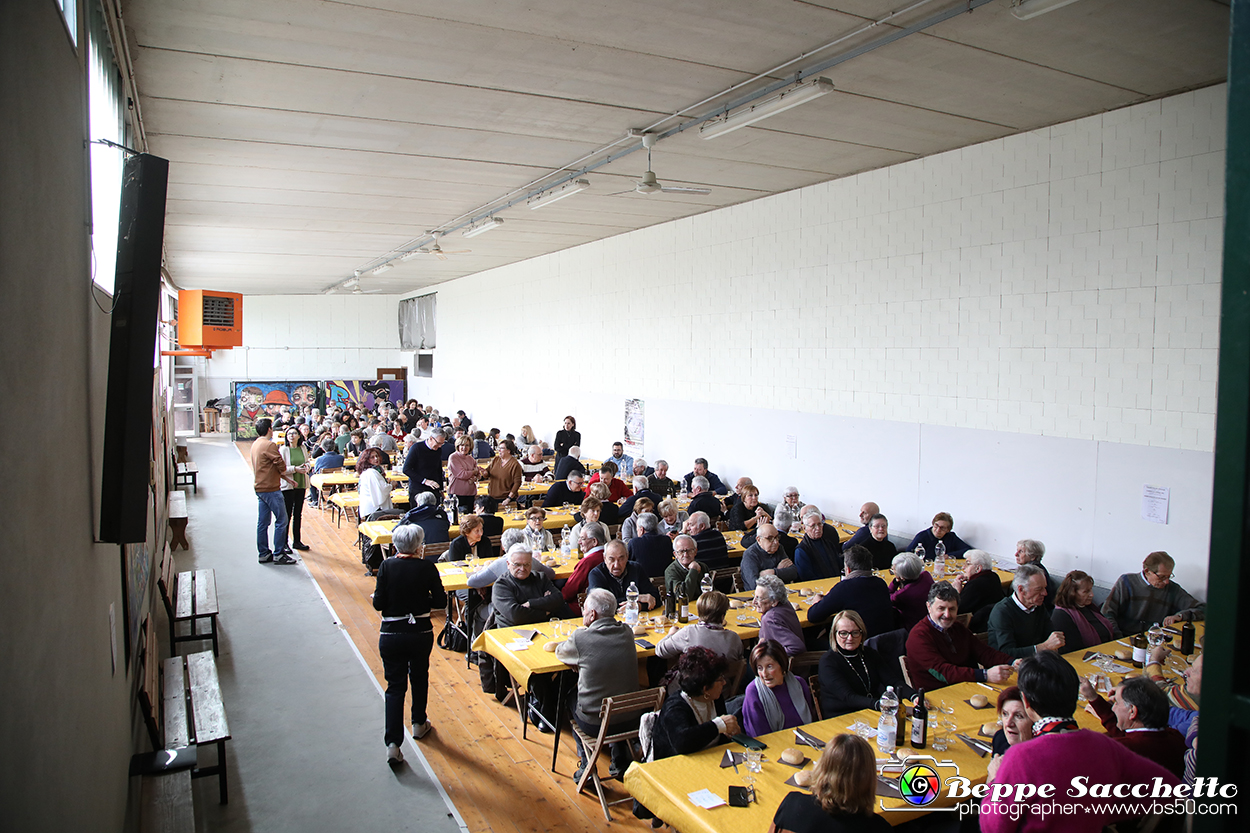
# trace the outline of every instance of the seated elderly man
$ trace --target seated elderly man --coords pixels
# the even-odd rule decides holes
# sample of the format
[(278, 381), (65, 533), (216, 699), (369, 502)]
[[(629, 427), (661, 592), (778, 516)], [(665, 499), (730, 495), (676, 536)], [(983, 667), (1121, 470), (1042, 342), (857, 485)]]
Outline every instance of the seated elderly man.
[(494, 584), (492, 592), (492, 604), (495, 610), (496, 620), (500, 627), (546, 622), (553, 617), (564, 618), (570, 613), (561, 594), (544, 574), (533, 570), (532, 553), (525, 544), (516, 544), (507, 554), (507, 573), (499, 577)]
[(414, 505), (400, 520), (396, 525), (415, 524), (422, 528), (425, 534), (424, 543), (444, 543), (450, 540), (449, 532), (450, 524), (436, 494), (430, 491), (422, 491), (413, 498)]
[(806, 651), (806, 645), (801, 624), (795, 611), (790, 603), (787, 589), (784, 583), (777, 576), (760, 576), (754, 592), (753, 604), (760, 618), (759, 643), (772, 640), (781, 644), (788, 656), (795, 656)]
[(709, 490), (709, 482), (706, 477), (698, 476), (693, 479), (691, 490), (692, 498), (687, 508), (688, 512), (692, 515), (699, 511), (707, 515), (712, 523), (720, 520), (723, 516), (723, 507), (719, 498)]
[(743, 489), (749, 486), (754, 486), (753, 481), (750, 477), (744, 476), (737, 479), (731, 493), (724, 498), (724, 505), (727, 510), (732, 508), (741, 498)]
[(659, 494), (649, 489), (649, 478), (635, 475), (631, 482), (634, 493), (621, 504), (620, 513), (622, 517), (627, 517), (633, 514), (637, 501), (644, 498), (651, 500), (654, 506), (658, 506), (664, 498)]
[(1046, 596), (1045, 576), (1042, 570), (1032, 563), (1017, 567), (1012, 583), (1013, 593), (995, 605), (988, 618), (989, 645), (1013, 658), (1022, 658), (1043, 650), (1058, 651), (1065, 645), (1065, 638), (1062, 632), (1052, 630), (1050, 616), (1042, 604)]
[(691, 647), (704, 647), (733, 663), (745, 658), (743, 644), (739, 635), (725, 627), (725, 617), (730, 607), (729, 598), (724, 594), (714, 590), (698, 596), (697, 605), (698, 623), (680, 628), (674, 625), (655, 647), (656, 656), (665, 659), (675, 659)]
[(561, 592), (565, 601), (571, 605), (577, 605), (577, 595), (587, 589), (591, 571), (602, 564), (604, 559), (604, 547), (608, 540), (607, 528), (601, 523), (589, 521), (582, 524), (578, 534), (577, 544), (582, 556), (570, 577), (566, 580)]
[(1001, 683), (1007, 680), (1012, 672), (1011, 657), (981, 642), (969, 629), (957, 622), (959, 593), (946, 581), (934, 584), (928, 594), (927, 615), (911, 629), (906, 642), (906, 662), (912, 685), (927, 692), (958, 682), (980, 682)]
[(710, 484), (708, 488), (717, 495), (725, 495), (729, 494), (729, 489), (716, 474), (709, 471), (707, 460), (701, 457), (695, 459), (693, 471), (688, 473), (684, 476), (685, 485), (688, 491), (693, 491), (693, 478), (698, 477), (704, 477)]
[(723, 535), (713, 527), (707, 514), (700, 511), (691, 514), (686, 523), (686, 533), (694, 539), (698, 547), (698, 559), (706, 568), (714, 570), (730, 566), (727, 543)]
[[(588, 592), (585, 602), (582, 626), (556, 648), (556, 659), (577, 670), (577, 703), (572, 715), (582, 731), (589, 736), (595, 737), (600, 729), (600, 709), (604, 698), (633, 692), (638, 689), (638, 666), (636, 648), (631, 627), (615, 618), (616, 602), (612, 594), (606, 590), (594, 589)], [(634, 758), (628, 742), (620, 742), (612, 745), (609, 773), (612, 778), (621, 776)], [(579, 782), (586, 768), (586, 752), (575, 733), (579, 763), (573, 779)], [(618, 731), (628, 728), (624, 723), (610, 727)]]
[(673, 539), (673, 561), (666, 569), (664, 573), (666, 591), (674, 596), (678, 595), (679, 586), (684, 586), (687, 599), (699, 598), (702, 578), (706, 571), (705, 567), (697, 561), (697, 543), (690, 535), (680, 534)]
[(568, 454), (558, 458), (555, 464), (554, 474), (555, 480), (566, 480), (573, 472), (586, 476), (586, 468), (580, 461), (581, 448), (577, 446), (571, 446)]
[(528, 447), (521, 461), (522, 475), (527, 482), (541, 482), (549, 469), (549, 464), (543, 457), (541, 445), (534, 444)]
[(872, 516), (866, 528), (869, 532), (862, 538), (860, 534), (864, 529), (859, 530), (844, 544), (845, 548), (857, 544), (865, 547), (872, 553), (874, 569), (888, 569), (898, 550), (888, 537), (888, 519), (882, 514), (878, 513)]
[(676, 497), (678, 490), (677, 482), (668, 477), (668, 462), (662, 459), (656, 461), (654, 473), (648, 476), (648, 489), (666, 498)]
[(673, 541), (667, 536), (659, 533), (659, 518), (653, 513), (647, 512), (639, 515), (636, 524), (638, 534), (627, 542), (627, 547), (630, 560), (637, 563), (647, 577), (663, 576), (673, 561)]
[(640, 477), (649, 478), (654, 472), (654, 468), (643, 458), (640, 457), (634, 460), (630, 474), (634, 477)]
[(1107, 734), (1138, 754), (1158, 763), (1178, 777), (1184, 777), (1186, 745), (1185, 737), (1176, 729), (1168, 725), (1170, 706), (1168, 697), (1156, 683), (1145, 677), (1128, 677), (1112, 691), (1110, 703), (1103, 699), (1088, 679), (1081, 679), (1080, 694), (1088, 701), (1088, 706), (1100, 720)]
[(748, 590), (754, 590), (759, 577), (765, 575), (776, 575), (785, 582), (792, 582), (798, 579), (798, 569), (793, 562), (786, 554), (781, 545), (781, 536), (776, 527), (769, 523), (759, 525), (756, 541), (747, 548), (743, 555), (740, 567), (744, 588)]
[(644, 573), (639, 564), (630, 561), (626, 546), (619, 541), (610, 541), (604, 548), (604, 562), (592, 570), (589, 575), (589, 588), (594, 589), (606, 589), (614, 595), (622, 612), (626, 603), (628, 589), (631, 584), (635, 585), (640, 593), (638, 599), (640, 611), (650, 611), (658, 606), (661, 595), (651, 582), (650, 576)]
[(1167, 552), (1157, 551), (1149, 554), (1143, 562), (1142, 572), (1122, 574), (1116, 581), (1102, 607), (1103, 615), (1119, 624), (1123, 634), (1128, 635), (1143, 632), (1156, 622), (1169, 626), (1181, 621), (1203, 621), (1206, 607), (1172, 580), (1175, 562)]
[(553, 483), (543, 499), (544, 508), (558, 507), (567, 504), (578, 506), (582, 503), (586, 496), (584, 489), (584, 474), (574, 471), (568, 475), (565, 481)]
[(836, 577), (843, 571), (843, 548), (836, 530), (824, 521), (823, 513), (813, 508), (805, 513), (802, 520), (803, 536), (796, 549), (794, 558), (800, 581), (809, 581)]
[(972, 614), (971, 628), (974, 633), (985, 632), (991, 609), (1004, 597), (1001, 580), (994, 570), (993, 558), (988, 552), (974, 548), (966, 553), (966, 563), (964, 569), (951, 579), (951, 583), (960, 594), (960, 611)]
[(945, 555), (949, 557), (959, 557), (971, 547), (953, 532), (953, 518), (948, 512), (939, 512), (934, 516), (930, 527), (917, 533), (906, 549), (914, 552), (918, 546), (924, 546), (924, 560), (933, 560), (936, 556), (936, 546), (939, 541), (943, 544)]
[(612, 455), (607, 459), (615, 465), (618, 473), (623, 478), (628, 477), (632, 477), (634, 461), (632, 456), (624, 453), (623, 444), (620, 442), (614, 442), (612, 448)]
[(854, 610), (860, 615), (866, 632), (862, 638), (868, 638), (896, 629), (896, 613), (891, 601), (889, 586), (872, 571), (872, 556), (864, 547), (857, 546), (844, 552), (845, 568), (845, 577), (822, 596), (816, 596), (808, 612), (808, 621), (812, 623), (822, 622), (843, 610)]

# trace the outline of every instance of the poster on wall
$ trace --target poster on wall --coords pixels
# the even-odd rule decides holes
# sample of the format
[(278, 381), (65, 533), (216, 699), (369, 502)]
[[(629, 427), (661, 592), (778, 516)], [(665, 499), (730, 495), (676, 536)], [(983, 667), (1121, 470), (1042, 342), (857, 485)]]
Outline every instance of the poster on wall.
[(643, 399), (626, 399), (625, 403), (624, 426), (624, 438), (623, 443), (626, 453), (632, 457), (636, 458), (644, 455), (645, 424)]
[(231, 432), (234, 439), (250, 439), (256, 436), (254, 424), (257, 419), (277, 416), (282, 406), (299, 408), (305, 406), (320, 407), (321, 397), (319, 383), (312, 381), (273, 381), (267, 382), (237, 381), (231, 383), (231, 400), (233, 404), (231, 415)]
[(406, 392), (406, 382), (402, 380), (383, 380), (379, 381), (367, 380), (331, 380), (325, 382), (327, 406), (345, 408), (350, 403), (352, 407), (359, 406), (371, 412), (380, 399), (400, 406), (404, 401)]

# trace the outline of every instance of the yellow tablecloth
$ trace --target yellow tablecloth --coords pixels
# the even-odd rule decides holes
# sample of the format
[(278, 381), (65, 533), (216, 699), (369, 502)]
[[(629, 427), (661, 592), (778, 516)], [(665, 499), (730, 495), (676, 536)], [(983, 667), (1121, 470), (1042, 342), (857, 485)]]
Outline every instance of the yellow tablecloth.
[[(436, 565), (441, 575), (444, 591), (468, 590), (467, 577), (479, 569), (492, 563), (495, 559), (470, 559), (462, 562), (440, 562)], [(571, 557), (563, 557), (559, 551), (544, 552), (541, 557), (554, 559), (556, 563), (550, 566), (554, 571), (557, 580), (569, 578), (576, 566), (577, 560)]]
[[(798, 788), (783, 784), (796, 770), (777, 761), (780, 754), (787, 747), (800, 747), (813, 759), (820, 753), (796, 743), (792, 729), (760, 737), (768, 746), (764, 768), (756, 783), (757, 802), (747, 809), (724, 806), (705, 811), (689, 801), (688, 794), (704, 787), (726, 800), (728, 785), (743, 785), (744, 765), (739, 765), (740, 772), (718, 766), (726, 748), (743, 751), (739, 745), (718, 746), (695, 754), (630, 766), (623, 781), (630, 793), (659, 817), (683, 833), (736, 833), (743, 830), (766, 830), (783, 797)], [(929, 742), (925, 750), (901, 749), (901, 755), (928, 755), (955, 765), (932, 767), (943, 780), (958, 773), (976, 785), (985, 782), (990, 756), (980, 757), (956, 737), (943, 753), (932, 749), (934, 736), (944, 732), (939, 723), (952, 720), (958, 732), (989, 743), (991, 737), (979, 733), (983, 725), (998, 722), (993, 705), (1000, 689), (1015, 683), (1014, 678), (1003, 685), (963, 683), (946, 687), (925, 695), (930, 707)], [(925, 810), (910, 810), (900, 798), (878, 798), (878, 813), (894, 826), (955, 803), (943, 795)], [(804, 729), (825, 742), (858, 721), (876, 727), (878, 712), (865, 710), (807, 725)], [(1098, 669), (1084, 660), (1085, 650), (1064, 655), (1083, 677)], [(1101, 732), (1102, 726), (1095, 716), (1079, 708), (1075, 717), (1080, 727)], [(989, 696), (990, 706), (977, 710), (966, 702), (973, 694)], [(1091, 649), (1112, 655), (1123, 644), (1113, 641)], [(1127, 674), (1112, 674), (1112, 684), (1119, 684)], [(882, 812), (881, 806), (902, 810)], [(1200, 637), (1203, 623), (1195, 623)]]
[[(360, 524), (358, 528), (359, 533), (367, 538), (374, 544), (385, 545), (391, 543), (391, 531), (397, 521), (374, 521)], [(558, 513), (549, 509), (543, 527), (549, 530), (558, 530), (567, 524), (570, 528), (575, 524), (571, 514)], [(516, 512), (508, 512), (501, 515), (504, 521), (504, 529), (521, 529), (527, 524), (523, 513), (518, 517)], [(451, 525), (449, 533), (453, 539), (459, 535), (459, 525)]]

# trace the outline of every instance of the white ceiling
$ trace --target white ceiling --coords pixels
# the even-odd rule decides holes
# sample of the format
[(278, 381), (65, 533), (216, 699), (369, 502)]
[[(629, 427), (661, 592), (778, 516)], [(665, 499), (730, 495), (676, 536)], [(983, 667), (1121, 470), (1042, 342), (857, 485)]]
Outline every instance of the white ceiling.
[[(320, 292), (427, 239), (426, 231), (455, 224), (548, 174), (571, 173), (606, 156), (585, 157), (618, 141), (613, 153), (641, 146), (625, 133), (682, 112), (655, 129), (660, 133), (727, 100), (692, 106), (746, 81), (732, 98), (758, 89), (786, 74), (751, 82), (755, 76), (843, 37), (842, 43), (797, 62), (785, 72), (806, 68), (966, 2), (932, 0), (860, 35), (857, 30), (907, 5), (907, 0), (535, 0), (520, 4), (475, 0), (434, 3), (421, 0), (125, 0), (124, 13), (150, 151), (171, 160), (166, 233), (169, 272), (181, 287), (282, 294)], [(399, 293), (672, 219), (1221, 81), (1226, 75), (1228, 0), (1083, 0), (1027, 22), (1012, 17), (1008, 0), (995, 1), (821, 71), (836, 84), (836, 92), (723, 137), (704, 141), (691, 129), (656, 143), (653, 168), (663, 184), (712, 188), (712, 195), (636, 194), (629, 190), (646, 169), (646, 152), (634, 152), (585, 174), (591, 188), (540, 211), (520, 205), (498, 212), (505, 225), (468, 241), (454, 232), (441, 241), (444, 250), (470, 249), (443, 262), (425, 254), (362, 281), (363, 289)]]

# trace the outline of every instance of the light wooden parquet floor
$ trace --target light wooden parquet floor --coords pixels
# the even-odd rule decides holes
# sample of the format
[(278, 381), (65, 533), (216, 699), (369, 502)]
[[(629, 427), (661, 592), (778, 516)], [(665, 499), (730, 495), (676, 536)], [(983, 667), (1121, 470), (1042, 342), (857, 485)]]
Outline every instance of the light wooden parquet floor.
[[(428, 712), (436, 730), (418, 743), (472, 833), (542, 833), (577, 833), (609, 829), (593, 792), (576, 795), (571, 776), (577, 761), (572, 737), (565, 730), (555, 773), (550, 771), (552, 736), (530, 729), (527, 740), (522, 740), (516, 708), (497, 703), (493, 696), (482, 693), (476, 667), (467, 667), (463, 655), (447, 653), (435, 646), (432, 657)], [(356, 542), (355, 522), (345, 518), (337, 529), (329, 513), (305, 506), (302, 538), (312, 549), (299, 554), (379, 682), (385, 686), (377, 644), (380, 617), (370, 603), (375, 581), (366, 577)], [(650, 825), (631, 816), (628, 803), (613, 808), (612, 829), (650, 831)], [(382, 703), (378, 702), (379, 766), (384, 766), (384, 751), (380, 740)], [(615, 798), (626, 796), (618, 782), (609, 782)], [(443, 627), (443, 614), (433, 615), (436, 634)], [(601, 758), (600, 773), (606, 775), (607, 761)]]

